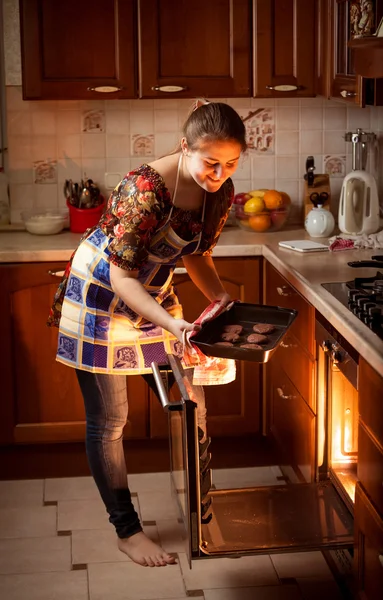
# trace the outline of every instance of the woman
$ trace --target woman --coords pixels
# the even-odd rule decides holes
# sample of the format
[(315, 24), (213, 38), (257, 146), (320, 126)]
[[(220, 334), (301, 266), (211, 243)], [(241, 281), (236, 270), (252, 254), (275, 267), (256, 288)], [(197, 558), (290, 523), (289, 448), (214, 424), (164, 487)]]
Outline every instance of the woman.
[[(182, 355), (182, 333), (193, 329), (193, 325), (182, 318), (182, 309), (172, 284), (172, 275), (176, 263), (181, 257), (192, 280), (209, 300), (229, 300), (212, 262), (211, 254), (230, 210), (234, 191), (230, 177), (236, 170), (241, 153), (246, 150), (245, 128), (238, 114), (225, 103), (198, 103), (185, 124), (179, 150), (128, 173), (110, 197), (106, 210), (97, 227), (87, 231), (73, 257), (56, 297), (49, 322), (59, 325), (57, 360), (75, 368), (84, 399), (87, 425), (86, 446), (91, 471), (118, 536), (118, 547), (134, 561), (144, 566), (163, 566), (174, 562), (174, 558), (146, 537), (133, 506), (128, 487), (122, 440), (122, 434), (128, 411), (125, 375), (151, 373), (151, 361), (165, 365), (169, 353)], [(206, 411), (201, 404), (198, 411), (201, 424)]]

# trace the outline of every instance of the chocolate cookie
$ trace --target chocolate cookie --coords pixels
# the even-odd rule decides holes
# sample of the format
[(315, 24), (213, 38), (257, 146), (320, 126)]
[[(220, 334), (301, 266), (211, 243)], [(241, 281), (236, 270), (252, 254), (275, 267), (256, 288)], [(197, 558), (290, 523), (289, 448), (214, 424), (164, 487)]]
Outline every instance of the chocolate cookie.
[(223, 331), (229, 333), (233, 333), (238, 334), (238, 335), (242, 333), (243, 328), (241, 325), (231, 324), (233, 325), (228, 325), (224, 326)]
[(262, 346), (258, 345), (260, 344), (255, 344), (249, 343), (248, 344), (244, 344), (240, 345), (240, 348), (246, 349), (257, 350), (262, 349)]
[(247, 338), (247, 342), (251, 343), (260, 344), (266, 343), (268, 340), (267, 336), (261, 334), (253, 333), (255, 334), (250, 334)]
[(259, 334), (267, 334), (272, 332), (276, 329), (273, 325), (264, 323), (258, 323), (253, 326), (253, 331)]
[(223, 341), (222, 342), (218, 342), (214, 343), (215, 347), (216, 345), (220, 346), (229, 347), (233, 347), (233, 344), (231, 342)]
[(239, 339), (239, 335), (234, 332), (228, 332), (221, 334), (221, 339), (224, 341), (230, 342), (234, 342), (238, 340)]

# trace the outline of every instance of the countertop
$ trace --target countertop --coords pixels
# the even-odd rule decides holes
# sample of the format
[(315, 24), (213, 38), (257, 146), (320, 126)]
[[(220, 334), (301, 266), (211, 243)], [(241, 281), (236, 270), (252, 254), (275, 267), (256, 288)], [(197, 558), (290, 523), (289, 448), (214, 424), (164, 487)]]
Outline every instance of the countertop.
[[(374, 275), (378, 268), (353, 269), (346, 264), (350, 261), (368, 259), (378, 251), (366, 250), (341, 251), (335, 253), (325, 252), (304, 254), (280, 248), (277, 243), (282, 240), (310, 239), (304, 229), (291, 229), (273, 233), (250, 233), (237, 228), (228, 228), (223, 231), (214, 252), (214, 257), (264, 256), (349, 342), (379, 373), (383, 375), (383, 342), (347, 309), (320, 285), (327, 282), (343, 282), (353, 279), (356, 275), (361, 277)], [(52, 236), (35, 236), (25, 232), (0, 233), (0, 263), (66, 261), (76, 247), (81, 235), (67, 232)], [(316, 240), (322, 242), (326, 240)]]

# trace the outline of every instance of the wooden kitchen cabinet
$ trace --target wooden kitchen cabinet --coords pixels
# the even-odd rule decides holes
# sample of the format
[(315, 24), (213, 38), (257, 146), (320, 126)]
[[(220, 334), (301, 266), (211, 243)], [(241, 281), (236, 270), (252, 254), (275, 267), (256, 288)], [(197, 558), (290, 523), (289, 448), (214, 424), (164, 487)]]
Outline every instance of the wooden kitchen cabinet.
[[(71, 442), (83, 440), (85, 436), (85, 426), (83, 401), (74, 370), (55, 361), (58, 329), (46, 327), (46, 322), (50, 307), (59, 279), (48, 272), (61, 271), (66, 263), (55, 263), (3, 264), (0, 269), (0, 304), (2, 317), (0, 327), (0, 334), (3, 345), (3, 354), (1, 363), (2, 399), (0, 406), (0, 444), (27, 443)], [(140, 376), (127, 377), (127, 393), (129, 401), (129, 420), (125, 432), (127, 438), (145, 438), (148, 431), (148, 390), (146, 384)]]
[(329, 0), (329, 26), (330, 32), (329, 39), (330, 47), (329, 54), (331, 59), (329, 76), (330, 80), (330, 92), (332, 97), (364, 108), (365, 104), (374, 105), (383, 105), (383, 79), (367, 79), (355, 74), (353, 59), (353, 51), (346, 45), (353, 38), (356, 31), (361, 32), (363, 13), (371, 4), (373, 8), (373, 17), (369, 31), (373, 34), (383, 14), (383, 0), (374, 0), (370, 2), (364, 2), (360, 0)]
[[(237, 376), (235, 381), (227, 385), (221, 386), (206, 386), (205, 390), (208, 420), (208, 433), (212, 436), (234, 436), (259, 432), (260, 422), (261, 369), (258, 364), (244, 361), (237, 361)], [(260, 303), (261, 268), (260, 259), (252, 258), (221, 259), (217, 258), (214, 262), (221, 279), (226, 289), (232, 298), (236, 298), (249, 303)], [(175, 284), (183, 307), (186, 320), (193, 322), (206, 307), (208, 301), (197, 289), (186, 274), (175, 275)], [(151, 410), (150, 427), (151, 437), (167, 437), (168, 433), (167, 418), (156, 397), (151, 393), (150, 411)]]
[(258, 97), (306, 97), (315, 95), (315, 38), (316, 25), (315, 2), (306, 0), (254, 0), (254, 85), (253, 96)]
[[(136, 72), (136, 53), (135, 0), (66, 0), (20, 0), (21, 42), (23, 85), (23, 96), (25, 100), (54, 99), (79, 99), (132, 98), (136, 96), (137, 85)], [(93, 89), (100, 86), (113, 86), (119, 90), (111, 93), (99, 93)]]
[[(193, 0), (138, 0), (139, 53), (140, 73), (139, 96), (143, 98), (180, 97), (231, 97), (251, 95), (251, 3), (247, 0)], [(169, 86), (175, 86), (179, 89), (176, 94), (165, 88)]]

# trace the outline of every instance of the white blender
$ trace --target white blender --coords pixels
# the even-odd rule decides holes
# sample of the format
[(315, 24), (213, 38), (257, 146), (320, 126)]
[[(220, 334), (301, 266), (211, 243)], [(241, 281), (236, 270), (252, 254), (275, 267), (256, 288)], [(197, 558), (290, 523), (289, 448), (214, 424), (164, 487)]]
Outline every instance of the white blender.
[(379, 201), (376, 181), (372, 174), (365, 172), (368, 153), (368, 145), (374, 143), (376, 139), (376, 134), (369, 132), (365, 132), (359, 127), (356, 132), (346, 132), (345, 137), (346, 141), (351, 141), (353, 145), (352, 150), (352, 170), (344, 179), (341, 191), (338, 218), (338, 224), (339, 228), (343, 233), (353, 235), (369, 234), (377, 232), (379, 228)]

